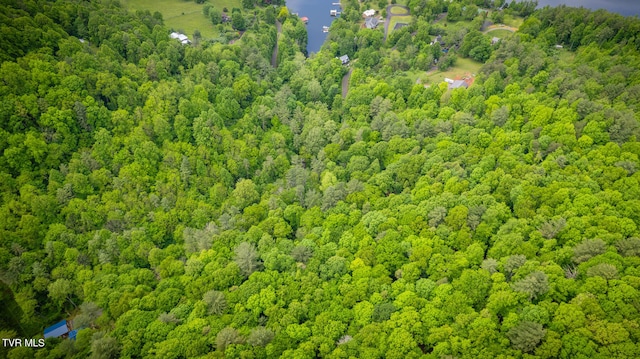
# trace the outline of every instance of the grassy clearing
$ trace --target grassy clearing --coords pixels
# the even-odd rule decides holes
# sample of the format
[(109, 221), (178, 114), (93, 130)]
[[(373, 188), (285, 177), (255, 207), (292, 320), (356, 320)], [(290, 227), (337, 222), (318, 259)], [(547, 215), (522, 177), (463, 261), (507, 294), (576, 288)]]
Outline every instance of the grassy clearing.
[(217, 38), (219, 34), (209, 19), (204, 16), (202, 10), (205, 4), (209, 4), (221, 11), (225, 6), (230, 12), (233, 7), (241, 7), (241, 0), (211, 0), (203, 4), (198, 4), (193, 1), (175, 0), (122, 0), (122, 4), (131, 11), (142, 10), (148, 10), (152, 12), (158, 11), (162, 13), (165, 25), (170, 28), (182, 32), (191, 38), (195, 30), (200, 30), (203, 39)]
[(440, 21), (435, 25), (440, 26), (447, 28), (460, 28), (462, 27), (469, 28), (471, 27), (472, 21), (465, 20), (457, 21), (451, 22), (453, 21), (448, 21), (445, 16), (445, 18)]
[(454, 67), (452, 67), (446, 71), (437, 70), (433, 73), (429, 73), (423, 81), (423, 83), (427, 83), (432, 85), (440, 83), (444, 81), (444, 78), (449, 78), (453, 79), (460, 78), (471, 75), (477, 75), (478, 72), (482, 64), (473, 60), (465, 58), (458, 58)]
[(490, 38), (495, 37), (501, 38), (505, 38), (514, 33), (512, 32), (507, 30), (501, 29), (494, 29), (496, 30), (492, 30), (488, 31), (486, 35), (490, 37)]
[(401, 14), (402, 15), (407, 13), (407, 10), (401, 7), (397, 6), (392, 6), (389, 10), (390, 14), (395, 15), (397, 14)]
[(506, 14), (505, 15), (504, 20), (504, 24), (511, 27), (519, 28), (522, 24), (524, 22), (524, 18), (518, 16), (514, 16)]
[(406, 24), (410, 24), (412, 20), (412, 16), (392, 16), (389, 22), (389, 26), (388, 29), (389, 35), (395, 29), (395, 25), (399, 23)]
[(558, 57), (560, 61), (566, 64), (569, 64), (573, 62), (575, 58), (575, 53), (566, 49), (559, 49), (555, 50), (558, 52)]
[(413, 70), (415, 71), (406, 71), (405, 73), (407, 77), (411, 79), (413, 85), (418, 83), (423, 84), (429, 83), (429, 75), (424, 71)]

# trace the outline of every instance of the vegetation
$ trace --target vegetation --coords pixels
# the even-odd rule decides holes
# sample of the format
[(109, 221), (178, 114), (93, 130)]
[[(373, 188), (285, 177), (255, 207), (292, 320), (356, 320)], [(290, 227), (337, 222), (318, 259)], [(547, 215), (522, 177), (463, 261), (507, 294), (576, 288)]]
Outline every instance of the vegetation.
[[(0, 356), (10, 358), (202, 358), (206, 357), (519, 358), (634, 358), (640, 350), (640, 142), (640, 19), (565, 7), (535, 11), (530, 2), (509, 4), (503, 15), (525, 18), (518, 32), (488, 47), (481, 31), (484, 13), (464, 11), (485, 1), (406, 0), (416, 21), (384, 38), (382, 30), (361, 29), (361, 10), (369, 6), (349, 0), (321, 52), (305, 59), (306, 27), (283, 7), (273, 8), (268, 1), (245, 2), (228, 12), (232, 22), (223, 24), (224, 38), (187, 45), (170, 38), (165, 14), (128, 10), (115, 1), (6, 1), (0, 6), (3, 33), (0, 56), (0, 271), (2, 304), (0, 331), (4, 338), (41, 338), (43, 328), (67, 318), (78, 328), (76, 341), (49, 337), (44, 348), (1, 348)], [(412, 76), (442, 67), (441, 71), (472, 66), (476, 76), (470, 88), (449, 89), (447, 83), (416, 84)], [(347, 68), (335, 57), (345, 53), (353, 59), (348, 93), (344, 98), (340, 87)], [(227, 33), (245, 21), (242, 41), (230, 45)], [(456, 6), (450, 27), (434, 20)], [(277, 43), (277, 67), (270, 64)]]

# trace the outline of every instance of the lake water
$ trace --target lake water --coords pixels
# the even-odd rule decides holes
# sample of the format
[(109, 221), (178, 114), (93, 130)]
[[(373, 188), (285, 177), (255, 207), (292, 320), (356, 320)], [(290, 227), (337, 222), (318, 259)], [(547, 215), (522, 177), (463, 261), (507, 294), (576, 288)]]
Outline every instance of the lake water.
[(539, 7), (547, 6), (557, 6), (563, 4), (573, 7), (585, 7), (594, 10), (603, 9), (626, 16), (640, 16), (640, 0), (538, 0)]
[(340, 11), (339, 6), (332, 5), (332, 3), (336, 3), (340, 0), (286, 0), (286, 4), (291, 13), (298, 13), (300, 17), (308, 17), (309, 21), (307, 25), (308, 41), (307, 51), (310, 53), (319, 51), (327, 36), (327, 33), (323, 33), (323, 26), (330, 26), (335, 17), (330, 16), (330, 9), (336, 9)]
[[(308, 17), (309, 21), (307, 26), (308, 38), (308, 44), (307, 49), (308, 53), (318, 52), (328, 35), (322, 31), (323, 26), (330, 26), (335, 17), (330, 16), (330, 9), (341, 9), (331, 4), (339, 2), (339, 0), (287, 0), (286, 5), (292, 13), (298, 13), (300, 17)], [(605, 9), (611, 12), (618, 13), (627, 16), (640, 16), (640, 0), (538, 0), (539, 6), (557, 6), (563, 4), (574, 7), (583, 7), (595, 10), (598, 9)]]

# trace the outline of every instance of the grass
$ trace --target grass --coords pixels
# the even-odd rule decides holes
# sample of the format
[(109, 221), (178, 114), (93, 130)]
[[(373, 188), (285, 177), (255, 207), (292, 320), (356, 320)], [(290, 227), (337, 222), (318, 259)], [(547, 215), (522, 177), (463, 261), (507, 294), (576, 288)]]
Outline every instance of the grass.
[(482, 64), (473, 60), (465, 58), (458, 58), (454, 67), (452, 67), (445, 71), (436, 70), (436, 71), (425, 76), (425, 78), (419, 77), (422, 79), (423, 83), (427, 83), (432, 85), (440, 83), (444, 81), (444, 78), (452, 78), (450, 79), (461, 78), (470, 75), (477, 75), (478, 72)]
[(504, 20), (504, 24), (511, 27), (519, 28), (522, 24), (524, 22), (524, 18), (518, 16), (514, 16), (507, 14), (505, 14)]
[(575, 58), (575, 53), (566, 49), (557, 49), (559, 61), (569, 64), (573, 62)]
[(495, 37), (501, 38), (505, 38), (514, 33), (512, 32), (507, 30), (501, 29), (494, 29), (496, 30), (492, 30), (488, 31), (486, 35), (490, 37), (490, 38)]
[(413, 84), (417, 84), (419, 79), (421, 84), (425, 84), (429, 82), (429, 77), (425, 71), (421, 71), (415, 70), (413, 71), (406, 71), (405, 73), (407, 77), (411, 79), (412, 83)]
[(460, 27), (470, 28), (472, 23), (473, 22), (468, 20), (452, 21), (448, 21), (445, 16), (445, 18), (438, 22), (436, 25), (441, 26), (448, 29), (449, 28), (462, 28)]
[(407, 10), (398, 6), (393, 6), (389, 9), (391, 15), (401, 14), (402, 15), (407, 13)]
[(230, 12), (233, 7), (241, 8), (241, 4), (240, 0), (211, 0), (203, 4), (198, 4), (193, 1), (177, 0), (123, 0), (122, 2), (130, 11), (143, 10), (148, 10), (152, 13), (156, 11), (162, 13), (165, 25), (177, 31), (181, 31), (192, 39), (195, 30), (199, 30), (203, 39), (217, 38), (219, 34), (210, 20), (204, 16), (202, 10), (205, 4), (209, 4), (221, 11), (225, 6)]
[(388, 32), (389, 34), (394, 31), (395, 27), (396, 24), (401, 23), (406, 24), (410, 24), (412, 20), (412, 16), (392, 16), (389, 22)]

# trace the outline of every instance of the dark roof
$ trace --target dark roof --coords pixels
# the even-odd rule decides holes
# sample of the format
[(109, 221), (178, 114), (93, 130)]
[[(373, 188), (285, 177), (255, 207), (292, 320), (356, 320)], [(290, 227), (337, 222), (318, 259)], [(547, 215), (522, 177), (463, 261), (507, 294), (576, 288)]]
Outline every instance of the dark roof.
[(365, 26), (370, 29), (373, 29), (377, 27), (379, 23), (379, 21), (377, 18), (373, 17), (369, 17), (365, 19)]
[(44, 338), (54, 337), (58, 337), (68, 333), (69, 332), (69, 328), (67, 326), (67, 320), (63, 320), (49, 327), (44, 330)]
[(449, 84), (449, 88), (452, 89), (459, 88), (461, 87), (468, 88), (468, 85), (466, 81), (462, 80), (454, 80), (453, 82)]

